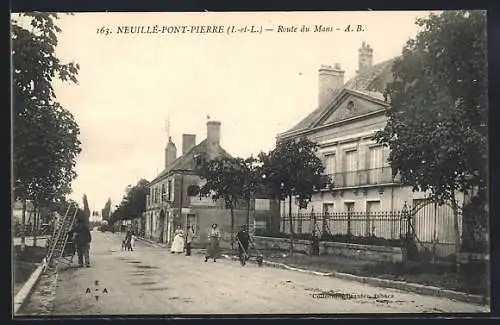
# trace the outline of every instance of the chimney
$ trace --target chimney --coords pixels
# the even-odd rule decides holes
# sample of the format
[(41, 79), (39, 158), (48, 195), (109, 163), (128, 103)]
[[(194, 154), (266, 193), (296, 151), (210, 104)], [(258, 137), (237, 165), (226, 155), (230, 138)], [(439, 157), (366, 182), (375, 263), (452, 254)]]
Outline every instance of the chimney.
[(344, 77), (345, 71), (343, 71), (339, 63), (335, 63), (334, 67), (327, 65), (321, 65), (319, 72), (319, 89), (318, 106), (320, 106), (325, 102), (332, 96), (332, 92), (344, 86)]
[(362, 42), (362, 46), (359, 50), (359, 55), (358, 60), (359, 58), (358, 69), (357, 73), (362, 73), (368, 69), (372, 67), (373, 61), (373, 50), (369, 45), (364, 42)]
[(196, 145), (196, 135), (192, 134), (183, 134), (182, 137), (182, 155), (186, 154), (188, 151)]
[(165, 169), (167, 169), (177, 157), (176, 158), (177, 152), (177, 150), (175, 145), (172, 141), (171, 137), (169, 137), (169, 141), (165, 149)]
[(206, 140), (207, 144), (207, 151), (208, 159), (210, 160), (216, 158), (218, 154), (218, 150), (220, 143), (220, 128), (221, 122), (217, 121), (208, 121), (207, 124), (207, 136)]

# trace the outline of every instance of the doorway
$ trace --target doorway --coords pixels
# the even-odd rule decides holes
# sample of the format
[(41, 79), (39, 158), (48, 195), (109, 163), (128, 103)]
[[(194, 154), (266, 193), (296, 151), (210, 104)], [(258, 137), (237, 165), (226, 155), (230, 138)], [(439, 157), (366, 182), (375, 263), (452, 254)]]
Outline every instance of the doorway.
[(354, 212), (354, 202), (345, 202), (344, 205), (345, 205), (347, 220), (347, 234), (349, 237), (352, 236), (352, 219)]
[(366, 222), (365, 235), (368, 236), (377, 236), (376, 231), (378, 230), (378, 236), (382, 235), (381, 231), (385, 229), (378, 229), (377, 230), (374, 222), (376, 219), (377, 214), (380, 210), (380, 201), (367, 201), (366, 212)]
[(160, 214), (159, 223), (159, 241), (160, 243), (164, 243), (165, 241), (165, 214), (164, 210), (161, 210)]

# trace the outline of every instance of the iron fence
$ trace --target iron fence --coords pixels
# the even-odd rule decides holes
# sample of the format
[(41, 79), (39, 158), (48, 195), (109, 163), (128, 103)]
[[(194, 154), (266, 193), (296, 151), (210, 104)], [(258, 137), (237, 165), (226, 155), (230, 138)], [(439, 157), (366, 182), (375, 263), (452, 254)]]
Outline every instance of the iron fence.
[(292, 228), (290, 226), (290, 220), (289, 216), (282, 216), (281, 221), (281, 232), (286, 233), (290, 233), (291, 228), (294, 234), (304, 234), (329, 235), (334, 236), (339, 235), (343, 235), (359, 237), (378, 237), (388, 239), (399, 239), (402, 234), (408, 232), (408, 219), (402, 211), (388, 211), (386, 212), (343, 212), (324, 214), (317, 213), (297, 214), (292, 214), (291, 220)]
[[(281, 215), (279, 236), (289, 236), (291, 228), (296, 238), (311, 239), (313, 234), (324, 240), (334, 241), (383, 245), (402, 245), (401, 238), (414, 240), (420, 251), (429, 250), (439, 257), (449, 256), (455, 253), (456, 237), (455, 222), (458, 221), (459, 237), (461, 237), (462, 223), (461, 214), (456, 221), (452, 208), (446, 205), (440, 206), (433, 204), (421, 204), (398, 211), (356, 212), (312, 213), (294, 213), (291, 217), (291, 225), (289, 215)], [(260, 226), (254, 230), (256, 235), (271, 236), (277, 236), (268, 232), (269, 219), (264, 222), (261, 218), (259, 222)]]

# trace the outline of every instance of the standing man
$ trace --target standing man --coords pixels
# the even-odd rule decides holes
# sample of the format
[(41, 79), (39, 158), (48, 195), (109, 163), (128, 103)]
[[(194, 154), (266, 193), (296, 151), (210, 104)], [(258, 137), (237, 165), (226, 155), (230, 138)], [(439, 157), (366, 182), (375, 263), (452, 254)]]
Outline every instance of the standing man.
[(244, 266), (248, 257), (248, 250), (250, 238), (246, 225), (242, 225), (241, 230), (237, 233), (236, 237), (238, 244), (238, 257), (239, 255), (241, 265)]
[(190, 225), (187, 230), (186, 239), (186, 256), (190, 256), (191, 254), (191, 244), (195, 236), (194, 227), (195, 226)]
[(77, 222), (77, 226), (74, 230), (75, 236), (75, 242), (78, 255), (78, 259), (79, 267), (83, 267), (85, 259), (85, 263), (86, 267), (90, 267), (89, 254), (90, 245), (91, 239), (91, 234), (89, 229), (83, 220), (79, 219)]
[(132, 238), (134, 234), (133, 233), (132, 228), (133, 227), (129, 226), (126, 233), (125, 240), (126, 246), (132, 251), (133, 251), (132, 244)]

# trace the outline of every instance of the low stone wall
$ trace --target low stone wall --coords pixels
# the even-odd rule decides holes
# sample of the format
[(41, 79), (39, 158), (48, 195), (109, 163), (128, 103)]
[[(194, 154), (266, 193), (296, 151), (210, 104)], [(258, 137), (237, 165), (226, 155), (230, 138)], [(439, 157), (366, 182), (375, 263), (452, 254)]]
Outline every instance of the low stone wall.
[[(400, 247), (393, 247), (364, 245), (335, 242), (320, 242), (320, 255), (330, 255), (347, 257), (380, 262), (381, 261), (392, 262), (394, 263), (401, 262), (403, 257), (402, 250)], [(279, 250), (286, 251), (289, 249), (289, 240), (285, 238), (278, 238), (255, 236), (254, 241), (259, 249)], [(310, 241), (304, 240), (294, 240), (294, 252), (309, 254), (310, 250)]]

